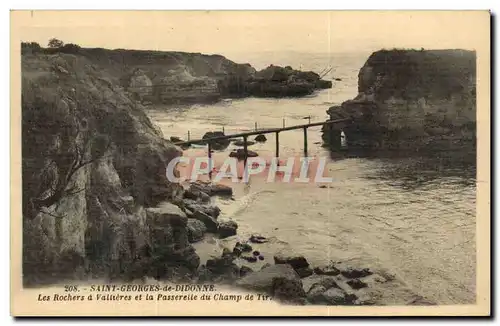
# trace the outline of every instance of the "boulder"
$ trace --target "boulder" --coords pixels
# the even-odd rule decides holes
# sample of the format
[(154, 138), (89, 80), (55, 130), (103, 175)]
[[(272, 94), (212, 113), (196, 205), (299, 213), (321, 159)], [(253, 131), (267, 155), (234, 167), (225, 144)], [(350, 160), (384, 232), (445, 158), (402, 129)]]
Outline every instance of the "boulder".
[(249, 241), (253, 243), (257, 243), (259, 244), (264, 243), (268, 241), (267, 238), (264, 237), (260, 235), (253, 234), (249, 239)]
[(178, 226), (183, 227), (187, 226), (188, 219), (185, 213), (177, 206), (171, 203), (167, 202), (162, 202), (155, 207), (150, 207), (146, 208), (147, 220), (148, 225), (161, 226)]
[[(233, 143), (235, 146), (244, 146), (244, 141), (242, 140), (237, 140), (233, 141)], [(247, 139), (247, 146), (250, 146), (255, 144), (255, 142), (253, 141), (248, 141)]]
[(295, 269), (298, 274), (300, 278), (304, 278), (309, 276), (313, 274), (313, 269), (309, 267), (302, 267), (304, 268), (299, 268)]
[(237, 234), (237, 230), (238, 226), (236, 222), (231, 220), (226, 220), (224, 221), (219, 221), (218, 230), (218, 234), (221, 239), (229, 237)]
[(290, 279), (286, 277), (278, 277), (273, 279), (271, 293), (274, 299), (279, 300), (284, 303), (297, 304), (306, 304), (306, 294), (302, 286), (300, 279)]
[(214, 196), (232, 196), (233, 194), (233, 189), (229, 186), (217, 183), (213, 184), (211, 184), (210, 188), (209, 195)]
[(297, 270), (297, 269), (309, 267), (309, 263), (307, 261), (304, 256), (298, 255), (291, 253), (286, 253), (282, 252), (275, 255), (274, 258), (275, 264), (288, 264), (292, 266), (293, 268)]
[(368, 276), (373, 274), (374, 273), (369, 270), (369, 268), (360, 268), (350, 267), (346, 267), (346, 268), (340, 271), (340, 272), (344, 277), (349, 278), (359, 278)]
[(184, 206), (193, 213), (199, 211), (204, 213), (214, 218), (217, 218), (220, 214), (221, 211), (220, 208), (214, 205), (201, 204), (197, 202), (190, 199), (184, 199), (183, 202)]
[(292, 282), (301, 282), (299, 276), (291, 266), (287, 264), (282, 264), (278, 265), (273, 265), (254, 272), (242, 278), (236, 282), (236, 286), (250, 290), (260, 291), (264, 291), (268, 293), (272, 293), (273, 285), (273, 281), (278, 278), (288, 280)]
[(233, 250), (233, 254), (237, 255), (238, 256), (242, 254), (240, 253), (246, 252), (250, 252), (253, 250), (252, 246), (246, 243), (243, 243), (237, 242)]
[(191, 189), (191, 188), (184, 191), (183, 196), (184, 198), (198, 201), (202, 203), (206, 203), (210, 201), (210, 196), (202, 191), (200, 191), (195, 189)]
[(364, 282), (358, 279), (353, 279), (346, 282), (351, 288), (356, 290), (359, 289), (367, 287), (368, 285)]
[(209, 215), (201, 211), (195, 211), (193, 215), (193, 218), (203, 222), (206, 227), (208, 232), (211, 232), (216, 233), (218, 230), (218, 223), (216, 219)]
[(340, 270), (335, 267), (336, 266), (331, 265), (330, 266), (318, 267), (314, 268), (314, 273), (320, 275), (330, 275), (334, 276), (340, 274)]
[(267, 140), (266, 136), (264, 134), (260, 134), (255, 137), (255, 141), (260, 142), (266, 142)]
[[(216, 140), (210, 141), (211, 147), (216, 150), (220, 150), (224, 149), (228, 147), (230, 143), (229, 139), (218, 139), (220, 140)], [(223, 132), (219, 131), (211, 131), (206, 133), (205, 133), (202, 139), (205, 140), (212, 138), (224, 136), (225, 135)]]
[(315, 285), (308, 291), (307, 295), (307, 299), (310, 303), (317, 304), (323, 304), (327, 303), (323, 295), (323, 294), (327, 289), (323, 286), (319, 285)]
[(327, 89), (332, 88), (333, 84), (332, 81), (324, 80), (319, 80), (317, 81), (316, 82), (315, 87), (319, 89)]
[[(238, 159), (239, 160), (244, 160), (245, 158), (245, 153), (244, 149), (237, 149), (236, 151), (232, 151), (229, 155), (229, 157), (233, 157)], [(258, 155), (257, 153), (249, 150), (247, 150), (247, 157), (257, 157)]]
[(205, 223), (197, 219), (192, 218), (188, 218), (187, 227), (188, 235), (188, 239), (190, 243), (197, 242), (203, 239), (204, 234), (207, 230)]
[(210, 196), (217, 196), (215, 195), (224, 196), (232, 196), (233, 192), (232, 188), (229, 186), (218, 183), (204, 182), (201, 181), (197, 181), (190, 184), (190, 189), (195, 192), (198, 191), (202, 192)]
[(207, 260), (205, 267), (200, 270), (199, 274), (200, 276), (199, 281), (202, 281), (216, 283), (224, 283), (228, 282), (231, 283), (240, 277), (240, 269), (233, 261), (233, 255), (223, 255), (219, 258), (215, 258)]
[(353, 295), (348, 295), (342, 290), (338, 288), (333, 287), (329, 289), (322, 293), (322, 299), (326, 302), (331, 305), (345, 305), (352, 304), (355, 299), (353, 301)]

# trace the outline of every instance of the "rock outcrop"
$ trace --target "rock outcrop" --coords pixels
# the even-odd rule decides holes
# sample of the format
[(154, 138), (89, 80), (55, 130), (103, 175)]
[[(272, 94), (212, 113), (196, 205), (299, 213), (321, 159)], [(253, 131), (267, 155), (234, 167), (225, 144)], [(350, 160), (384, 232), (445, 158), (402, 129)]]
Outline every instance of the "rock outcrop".
[(97, 69), (105, 70), (109, 81), (116, 85), (121, 85), (127, 94), (135, 100), (145, 104), (154, 103), (198, 103), (215, 102), (224, 97), (236, 97), (257, 96), (268, 97), (301, 96), (311, 94), (314, 90), (333, 87), (331, 81), (321, 80), (319, 75), (313, 72), (301, 72), (288, 67), (271, 66), (258, 72), (248, 63), (242, 64), (236, 63), (220, 55), (207, 55), (196, 53), (116, 49), (112, 50), (99, 48), (82, 48), (73, 44), (67, 44), (59, 48), (42, 48), (38, 43), (22, 43), (22, 53), (26, 55), (41, 55), (68, 54), (83, 56)]
[(187, 232), (187, 217), (178, 207), (170, 203), (183, 199), (180, 185), (168, 183), (165, 169), (169, 161), (181, 154), (180, 149), (165, 140), (145, 114), (143, 108), (129, 98), (122, 88), (113, 82), (115, 78), (83, 55), (60, 53), (51, 54), (33, 53), (22, 55), (22, 100), (23, 264), (23, 276), (26, 284), (82, 277), (132, 278), (150, 275), (160, 278), (167, 277), (176, 267), (195, 271), (200, 260), (189, 243)]
[(460, 50), (382, 50), (372, 54), (359, 72), (358, 81), (358, 96), (328, 110), (331, 119), (352, 118), (352, 124), (335, 127), (332, 131), (327, 125), (323, 129), (323, 141), (333, 149), (339, 149), (341, 129), (346, 134), (349, 148), (410, 150), (429, 149), (458, 149), (471, 148), (474, 152), (476, 129), (476, 52)]
[(246, 85), (246, 91), (250, 96), (265, 97), (298, 97), (312, 94), (315, 90), (329, 88), (333, 87), (331, 81), (322, 80), (318, 74), (311, 71), (305, 72), (296, 70), (288, 66), (284, 67), (272, 65), (260, 71), (259, 71), (250, 79)]

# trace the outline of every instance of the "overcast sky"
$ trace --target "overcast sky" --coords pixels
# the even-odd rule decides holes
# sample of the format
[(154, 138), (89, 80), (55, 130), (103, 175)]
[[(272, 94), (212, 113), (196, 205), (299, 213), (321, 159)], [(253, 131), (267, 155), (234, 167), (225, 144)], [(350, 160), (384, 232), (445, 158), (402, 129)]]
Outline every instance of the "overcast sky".
[(120, 48), (187, 51), (193, 52), (229, 54), (241, 52), (278, 51), (293, 51), (318, 53), (363, 51), (368, 52), (383, 48), (403, 47), (420, 48), (456, 48), (473, 49), (480, 44), (489, 41), (489, 35), (484, 34), (489, 28), (489, 16), (487, 12), (385, 12), (367, 11), (361, 12), (343, 11), (330, 12), (326, 11), (236, 12), (219, 12), (111, 11), (92, 12), (76, 11), (29, 11), (23, 13), (21, 36), (22, 41), (35, 41), (45, 46), (49, 38), (56, 37), (68, 43), (75, 43), (85, 47)]

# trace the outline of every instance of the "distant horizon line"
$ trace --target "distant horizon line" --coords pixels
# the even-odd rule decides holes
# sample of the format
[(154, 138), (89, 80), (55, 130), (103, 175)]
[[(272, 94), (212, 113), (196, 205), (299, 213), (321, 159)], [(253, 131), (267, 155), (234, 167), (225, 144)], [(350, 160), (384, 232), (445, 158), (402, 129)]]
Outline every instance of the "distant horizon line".
[[(81, 48), (94, 49), (99, 48), (109, 50), (119, 50), (142, 51), (169, 52), (196, 53), (208, 55), (240, 54), (251, 54), (274, 53), (292, 53), (324, 55), (333, 54), (372, 53), (383, 50), (418, 50), (422, 49), (427, 50), (457, 50), (474, 51), (474, 49), (458, 48), (436, 48), (414, 47), (383, 46), (364, 49), (359, 49), (332, 51), (324, 51), (316, 52), (312, 51), (290, 50), (268, 50), (256, 51), (234, 50), (216, 51), (218, 52), (211, 51), (189, 50), (167, 49), (163, 49), (120, 47), (104, 47), (95, 45), (93, 46), (86, 45), (82, 46), (76, 43), (69, 42), (67, 43), (63, 40), (64, 44), (74, 44), (80, 46)], [(32, 43), (30, 42), (38, 43), (43, 48), (48, 48), (47, 46), (35, 41), (21, 41), (21, 43)]]

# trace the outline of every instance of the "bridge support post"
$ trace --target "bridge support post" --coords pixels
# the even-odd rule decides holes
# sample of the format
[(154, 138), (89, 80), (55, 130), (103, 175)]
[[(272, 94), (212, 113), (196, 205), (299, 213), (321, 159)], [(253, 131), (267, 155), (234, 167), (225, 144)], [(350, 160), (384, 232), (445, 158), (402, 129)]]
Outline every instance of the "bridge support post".
[(303, 128), (304, 134), (304, 156), (307, 157), (308, 148), (307, 135), (307, 127), (305, 127)]
[(275, 141), (276, 139), (276, 150), (275, 157), (277, 158), (278, 162), (277, 162), (279, 166), (279, 132), (276, 132)]
[(212, 153), (211, 144), (212, 143), (208, 142), (208, 163), (209, 179), (212, 179), (212, 163), (211, 165), (212, 157)]
[(247, 167), (248, 153), (248, 149), (247, 136), (243, 136), (244, 146), (244, 165), (243, 176), (245, 179), (247, 172)]
[(188, 129), (187, 136), (187, 140), (190, 141), (190, 132)]

